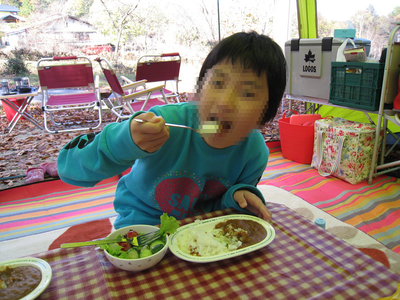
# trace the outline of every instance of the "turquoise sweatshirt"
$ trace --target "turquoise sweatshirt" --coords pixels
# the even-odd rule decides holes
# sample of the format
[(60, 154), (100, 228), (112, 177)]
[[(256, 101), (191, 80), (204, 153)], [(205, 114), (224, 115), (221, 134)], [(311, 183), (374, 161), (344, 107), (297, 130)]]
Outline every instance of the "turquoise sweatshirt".
[[(119, 215), (114, 225), (115, 229), (134, 224), (159, 224), (161, 214), (165, 212), (178, 219), (226, 208), (233, 208), (246, 213), (250, 212), (241, 208), (233, 199), (234, 192), (241, 189), (246, 189), (256, 194), (265, 202), (260, 192), (256, 187), (266, 166), (269, 154), (262, 135), (254, 129), (243, 142), (223, 149), (210, 148), (197, 133), (190, 130), (170, 127), (170, 137), (158, 151), (151, 153), (141, 150), (133, 141), (130, 134), (130, 125), (131, 119), (118, 123), (108, 124), (101, 133), (82, 135), (74, 139), (61, 150), (58, 159), (58, 173), (63, 181), (73, 185), (84, 186), (92, 186), (104, 179), (117, 175), (132, 167), (131, 171), (121, 178), (117, 186), (114, 203), (115, 210)], [(198, 107), (192, 103), (180, 103), (150, 108), (151, 112), (164, 118), (166, 122), (187, 125), (193, 128), (198, 128)]]

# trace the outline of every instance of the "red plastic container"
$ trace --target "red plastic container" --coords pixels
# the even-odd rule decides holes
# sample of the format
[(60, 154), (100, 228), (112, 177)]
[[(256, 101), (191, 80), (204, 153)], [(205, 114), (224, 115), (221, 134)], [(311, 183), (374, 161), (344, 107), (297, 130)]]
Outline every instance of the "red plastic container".
[(313, 123), (317, 120), (321, 119), (322, 118), (320, 114), (295, 114), (290, 117), (290, 124), (297, 125), (312, 125), (313, 127)]
[[(286, 112), (284, 112), (282, 118), (278, 121), (279, 125), (279, 128), (281, 144), (282, 156), (290, 160), (305, 164), (311, 164), (314, 141), (314, 121), (322, 117), (319, 115), (298, 115), (296, 111), (291, 124), (291, 118), (286, 118)], [(299, 125), (299, 120), (301, 124), (312, 122), (312, 125)]]
[[(16, 111), (9, 106), (5, 101), (2, 101), (3, 107), (3, 109), (6, 115), (7, 120), (10, 122), (11, 122), (16, 113)], [(25, 99), (23, 98), (11, 98), (7, 100), (9, 100), (13, 102), (16, 106), (20, 107), (23, 103)]]

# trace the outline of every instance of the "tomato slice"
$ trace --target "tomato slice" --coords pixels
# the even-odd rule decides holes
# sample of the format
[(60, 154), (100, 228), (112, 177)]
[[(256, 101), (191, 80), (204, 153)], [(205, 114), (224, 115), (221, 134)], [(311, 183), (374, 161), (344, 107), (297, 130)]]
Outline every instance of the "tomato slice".
[(133, 238), (139, 236), (139, 234), (135, 231), (131, 230), (126, 234), (126, 238), (132, 239)]

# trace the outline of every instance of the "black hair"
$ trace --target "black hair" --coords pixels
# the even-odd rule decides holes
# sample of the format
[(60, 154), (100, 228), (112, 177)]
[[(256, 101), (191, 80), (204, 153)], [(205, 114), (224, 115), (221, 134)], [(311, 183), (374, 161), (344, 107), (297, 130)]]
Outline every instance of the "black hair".
[(283, 96), (286, 84), (286, 61), (280, 46), (269, 37), (264, 35), (261, 35), (253, 31), (248, 33), (242, 32), (236, 33), (224, 39), (215, 46), (208, 55), (205, 60), (200, 71), (198, 81), (198, 93), (201, 89), (201, 85), (207, 71), (217, 64), (226, 60), (235, 63), (241, 63), (247, 69), (253, 70), (259, 77), (265, 74), (267, 78), (269, 90), (269, 100), (261, 121), (264, 124), (274, 119)]

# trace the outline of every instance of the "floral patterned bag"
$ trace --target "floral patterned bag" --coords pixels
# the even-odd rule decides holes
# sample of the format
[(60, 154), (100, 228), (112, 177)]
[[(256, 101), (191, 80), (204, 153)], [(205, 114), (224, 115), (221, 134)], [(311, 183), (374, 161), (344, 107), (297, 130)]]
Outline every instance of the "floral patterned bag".
[(367, 179), (371, 168), (371, 163), (374, 147), (376, 128), (374, 124), (357, 123), (340, 118), (328, 118), (315, 121), (315, 132), (313, 154), (311, 166), (317, 169), (322, 177), (332, 175), (348, 182), (352, 184), (356, 184)]

